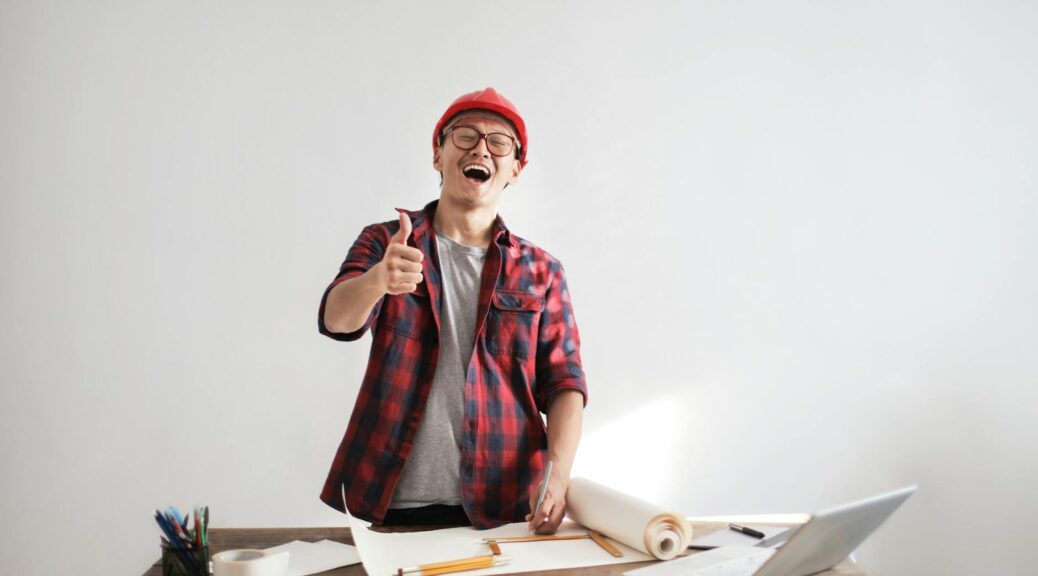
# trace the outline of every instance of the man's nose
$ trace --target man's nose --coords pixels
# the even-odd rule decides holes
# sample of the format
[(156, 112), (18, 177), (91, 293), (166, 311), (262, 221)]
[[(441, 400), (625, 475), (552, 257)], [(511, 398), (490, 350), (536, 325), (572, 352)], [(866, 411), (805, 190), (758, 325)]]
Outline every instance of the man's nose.
[(476, 146), (472, 148), (469, 152), (471, 154), (486, 158), (490, 157), (489, 151), (487, 145), (487, 140), (486, 136), (482, 136), (477, 142)]

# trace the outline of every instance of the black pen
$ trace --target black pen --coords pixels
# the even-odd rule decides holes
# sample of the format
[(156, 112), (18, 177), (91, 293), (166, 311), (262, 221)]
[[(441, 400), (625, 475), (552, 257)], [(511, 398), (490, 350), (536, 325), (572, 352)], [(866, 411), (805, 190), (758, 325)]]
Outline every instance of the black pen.
[(736, 531), (756, 538), (761, 539), (765, 538), (765, 534), (757, 530), (748, 527), (733, 523), (729, 523), (729, 528)]

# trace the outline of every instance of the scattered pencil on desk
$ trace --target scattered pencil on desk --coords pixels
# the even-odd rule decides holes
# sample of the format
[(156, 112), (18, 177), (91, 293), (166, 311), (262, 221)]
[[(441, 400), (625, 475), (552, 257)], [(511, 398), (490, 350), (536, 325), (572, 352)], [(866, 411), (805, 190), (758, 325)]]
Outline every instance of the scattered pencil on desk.
[(565, 540), (585, 539), (589, 538), (589, 534), (574, 534), (570, 535), (541, 535), (513, 537), (484, 538), (482, 542), (487, 542), (494, 541), (500, 543), (533, 542), (538, 541)]
[(396, 576), (436, 576), (442, 574), (487, 568), (503, 565), (512, 559), (508, 556), (498, 555), (500, 556), (488, 555), (428, 564), (397, 569)]

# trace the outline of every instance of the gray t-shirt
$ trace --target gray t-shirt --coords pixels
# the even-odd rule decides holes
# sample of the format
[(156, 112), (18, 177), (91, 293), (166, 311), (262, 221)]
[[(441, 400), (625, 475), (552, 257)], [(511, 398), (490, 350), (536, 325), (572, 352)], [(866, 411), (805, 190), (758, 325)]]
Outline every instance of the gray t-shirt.
[(475, 328), (481, 277), (487, 249), (463, 246), (437, 231), (437, 251), (441, 268), (442, 286), (440, 345), (439, 359), (424, 414), (391, 502), (390, 508), (411, 508), (435, 504), (457, 505), (461, 504), (459, 472), (460, 467), (461, 429), (464, 411), (464, 391), (467, 370), (475, 342)]

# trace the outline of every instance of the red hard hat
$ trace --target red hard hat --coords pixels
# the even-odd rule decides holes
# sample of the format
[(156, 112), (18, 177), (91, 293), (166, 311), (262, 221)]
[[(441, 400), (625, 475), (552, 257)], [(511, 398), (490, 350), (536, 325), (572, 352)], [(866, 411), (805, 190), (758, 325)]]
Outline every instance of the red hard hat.
[(456, 99), (444, 113), (436, 125), (433, 136), (433, 145), (434, 151), (438, 148), (441, 131), (450, 119), (462, 111), (479, 109), (491, 111), (501, 115), (510, 120), (516, 129), (520, 147), (519, 159), (521, 166), (525, 166), (527, 162), (528, 145), (525, 124), (514, 105), (492, 88), (488, 86), (485, 90), (468, 93)]

